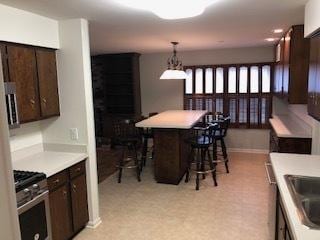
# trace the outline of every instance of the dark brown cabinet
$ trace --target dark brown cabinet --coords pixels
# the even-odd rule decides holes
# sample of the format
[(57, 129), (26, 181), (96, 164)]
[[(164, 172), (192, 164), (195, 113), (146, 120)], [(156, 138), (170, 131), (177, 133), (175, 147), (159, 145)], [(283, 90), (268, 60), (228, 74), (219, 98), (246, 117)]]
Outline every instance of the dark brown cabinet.
[(309, 66), (310, 44), (310, 40), (304, 38), (304, 25), (297, 25), (290, 28), (280, 40), (276, 48), (276, 61), (275, 70), (274, 91), (275, 95), (281, 98), (287, 100), (291, 104), (307, 104), (308, 86), (308, 72)]
[(71, 193), (72, 205), (73, 223), (73, 227), (75, 232), (77, 232), (83, 228), (86, 224), (88, 221), (88, 212), (87, 199), (86, 178), (85, 174), (83, 174), (71, 180), (71, 189), (72, 189)]
[(59, 115), (59, 104), (58, 87), (55, 50), (53, 49), (40, 48), (36, 47), (10, 43), (0, 43), (1, 56), (3, 64), (4, 80), (7, 81), (14, 82), (16, 85), (17, 100), (19, 117), (21, 123), (25, 123)]
[(87, 189), (85, 167), (85, 160), (79, 163), (50, 177), (48, 180), (50, 203), (51, 223), (52, 229), (53, 240), (64, 240), (69, 239), (81, 230), (87, 223), (89, 219), (87, 197)]
[(18, 108), (20, 121), (21, 123), (33, 121), (38, 120), (40, 117), (39, 99), (38, 96), (37, 81), (36, 60), (35, 56), (34, 49), (29, 47), (14, 45), (8, 45), (7, 48), (8, 68), (9, 72), (9, 82), (15, 82), (16, 86)]
[(270, 152), (288, 153), (307, 154), (311, 154), (311, 150), (312, 140), (311, 138), (296, 138), (282, 137), (278, 137), (273, 129), (271, 129), (270, 134)]
[(308, 113), (313, 117), (318, 120), (320, 120), (320, 34), (318, 34), (311, 39), (310, 53), (309, 74), (308, 95)]
[(57, 80), (56, 56), (55, 51), (45, 49), (36, 49), (36, 57), (38, 74), (39, 88), (39, 93), (41, 112), (41, 118), (45, 118), (53, 116), (56, 116), (60, 114), (59, 107), (58, 83)]
[(0, 51), (2, 63), (3, 77), (5, 82), (8, 82), (9, 80), (8, 66), (7, 63), (8, 65), (7, 58), (7, 52), (6, 45), (1, 43), (0, 44)]
[(69, 238), (72, 234), (72, 222), (70, 221), (71, 217), (70, 200), (70, 196), (67, 184), (64, 184), (59, 188), (51, 192), (50, 193), (50, 206), (51, 222), (52, 234), (53, 240), (63, 240)]
[(276, 235), (275, 233), (276, 238), (274, 239), (279, 240), (293, 240), (292, 235), (292, 233), (290, 227), (288, 223), (287, 216), (284, 210), (284, 209), (280, 193), (277, 190), (277, 194), (276, 213)]

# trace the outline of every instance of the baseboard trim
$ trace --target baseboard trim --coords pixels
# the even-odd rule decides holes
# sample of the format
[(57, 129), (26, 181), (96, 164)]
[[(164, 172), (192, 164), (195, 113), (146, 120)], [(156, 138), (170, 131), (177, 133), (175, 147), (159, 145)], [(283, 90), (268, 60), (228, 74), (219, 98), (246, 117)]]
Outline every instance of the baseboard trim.
[(251, 149), (235, 148), (228, 148), (227, 150), (230, 152), (234, 152), (247, 153), (262, 154), (269, 154), (269, 150), (267, 149)]
[(100, 217), (98, 218), (93, 221), (89, 221), (86, 227), (92, 229), (94, 229), (98, 227), (102, 222)]

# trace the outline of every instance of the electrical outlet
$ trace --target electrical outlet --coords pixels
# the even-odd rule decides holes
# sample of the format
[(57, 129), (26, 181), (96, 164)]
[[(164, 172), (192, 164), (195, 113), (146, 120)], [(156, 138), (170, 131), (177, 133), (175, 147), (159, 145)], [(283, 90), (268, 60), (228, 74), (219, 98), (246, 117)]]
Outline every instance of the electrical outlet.
[(70, 136), (71, 140), (78, 140), (79, 139), (78, 130), (77, 128), (70, 128)]

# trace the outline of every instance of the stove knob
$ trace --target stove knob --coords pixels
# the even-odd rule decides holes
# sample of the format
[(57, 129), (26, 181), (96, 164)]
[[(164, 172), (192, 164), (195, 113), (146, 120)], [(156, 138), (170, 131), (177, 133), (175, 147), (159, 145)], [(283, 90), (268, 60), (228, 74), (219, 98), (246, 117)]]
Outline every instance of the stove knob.
[(40, 190), (40, 186), (37, 184), (33, 184), (32, 186), (33, 190), (39, 191)]
[(29, 188), (25, 188), (23, 191), (25, 195), (30, 196), (31, 196), (32, 193)]

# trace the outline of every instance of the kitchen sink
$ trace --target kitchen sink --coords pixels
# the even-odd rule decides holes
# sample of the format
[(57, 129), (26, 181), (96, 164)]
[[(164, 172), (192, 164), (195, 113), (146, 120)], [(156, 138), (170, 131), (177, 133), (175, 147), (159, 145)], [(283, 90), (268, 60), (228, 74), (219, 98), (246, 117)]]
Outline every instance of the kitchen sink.
[(320, 177), (312, 177), (292, 175), (284, 175), (291, 195), (296, 205), (300, 219), (302, 223), (310, 228), (316, 229), (320, 229)]

